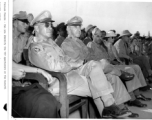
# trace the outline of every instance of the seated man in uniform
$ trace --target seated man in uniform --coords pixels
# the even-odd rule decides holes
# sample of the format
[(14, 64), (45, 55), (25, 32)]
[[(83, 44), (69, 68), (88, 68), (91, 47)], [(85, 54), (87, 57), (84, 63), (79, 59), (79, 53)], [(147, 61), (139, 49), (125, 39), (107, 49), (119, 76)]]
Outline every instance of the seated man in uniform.
[(60, 103), (56, 100), (52, 94), (45, 90), (40, 84), (36, 83), (31, 85), (26, 83), (27, 84), (22, 84), (21, 82), (22, 78), (26, 78), (26, 73), (34, 73), (38, 75), (38, 76), (42, 78), (41, 80), (44, 84), (47, 78), (47, 81), (51, 81), (53, 79), (52, 76), (43, 70), (38, 68), (26, 66), (18, 63), (22, 60), (22, 54), (27, 38), (24, 38), (24, 35), (23, 35), (26, 31), (28, 23), (26, 12), (21, 11), (19, 14), (15, 14), (13, 18), (13, 50), (12, 73), (13, 81), (12, 86), (13, 84), (12, 93), (12, 116), (14, 117), (27, 118), (55, 118), (59, 117), (58, 112), (60, 107)]
[[(84, 44), (80, 39), (78, 39), (81, 33), (81, 29), (82, 19), (80, 17), (76, 16), (72, 18), (67, 22), (67, 26), (68, 36), (64, 41), (61, 46), (61, 47), (65, 53), (68, 59), (69, 59), (69, 63), (75, 63), (75, 64), (85, 60), (88, 61), (84, 66), (90, 62), (91, 61), (92, 61), (95, 56), (93, 55), (95, 54), (89, 54), (91, 53), (91, 49), (87, 48)], [(101, 60), (100, 62), (99, 60), (100, 65), (101, 65), (103, 70), (107, 77), (108, 81), (112, 84), (114, 90), (114, 94), (113, 95), (115, 99), (117, 105), (119, 105), (127, 101), (128, 101), (128, 99), (124, 93), (126, 89), (124, 89), (123, 83), (121, 81), (118, 76), (122, 77), (122, 73), (117, 70), (113, 71), (111, 71), (111, 68), (105, 67), (106, 65), (104, 63), (105, 60)], [(106, 74), (107, 73), (111, 72), (110, 73), (112, 74)], [(79, 68), (80, 70), (83, 68)], [(98, 77), (98, 76), (99, 75), (95, 76)], [(87, 69), (86, 67), (85, 69)]]
[[(32, 64), (36, 66), (44, 69), (49, 71), (53, 71), (60, 72), (64, 73), (67, 79), (67, 90), (68, 94), (76, 95), (81, 96), (88, 96), (92, 97), (97, 107), (99, 112), (102, 117), (102, 113), (104, 106), (108, 112), (110, 111), (109, 115), (113, 116), (118, 117), (121, 115), (126, 115), (127, 112), (119, 109), (115, 104), (115, 101), (112, 95), (113, 91), (114, 92), (112, 87), (110, 83), (108, 82), (106, 77), (103, 71), (102, 67), (100, 63), (95, 61), (90, 61), (87, 63), (85, 65), (83, 60), (78, 59), (75, 61), (69, 58), (63, 51), (52, 39), (52, 31), (53, 33), (52, 25), (53, 19), (52, 21), (51, 13), (48, 11), (44, 11), (34, 19), (33, 22), (35, 34), (36, 35), (33, 39), (33, 44), (32, 42), (29, 48), (29, 59)], [(51, 83), (50, 82), (51, 87), (50, 85), (49, 91), (53, 94), (59, 94), (58, 88), (59, 88), (57, 79)], [(129, 101), (130, 97), (126, 90), (124, 90), (124, 94)], [(122, 88), (125, 89), (124, 85)]]

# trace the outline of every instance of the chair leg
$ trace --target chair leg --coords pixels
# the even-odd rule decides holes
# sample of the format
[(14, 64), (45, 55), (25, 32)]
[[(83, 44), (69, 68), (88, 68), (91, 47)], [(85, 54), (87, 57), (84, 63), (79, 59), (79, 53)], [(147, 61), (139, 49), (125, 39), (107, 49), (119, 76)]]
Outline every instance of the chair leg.
[(85, 104), (81, 106), (80, 111), (81, 118), (87, 118), (88, 110), (88, 98), (85, 98), (81, 100), (85, 100)]
[(88, 110), (89, 118), (93, 119), (97, 118), (101, 118), (101, 116), (98, 111), (96, 106), (92, 98), (88, 98)]

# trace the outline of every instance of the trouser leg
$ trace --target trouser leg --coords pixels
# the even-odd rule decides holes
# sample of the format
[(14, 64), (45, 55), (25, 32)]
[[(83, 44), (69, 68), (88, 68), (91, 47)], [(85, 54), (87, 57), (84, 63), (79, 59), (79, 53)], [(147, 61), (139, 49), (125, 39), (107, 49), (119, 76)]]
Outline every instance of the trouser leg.
[(139, 65), (128, 65), (133, 68), (138, 78), (139, 79), (142, 86), (143, 87), (147, 85), (146, 81), (143, 74), (141, 69)]
[(78, 73), (83, 76), (87, 77), (88, 79), (89, 86), (93, 97), (95, 99), (99, 97), (101, 97), (104, 103), (104, 104), (108, 105), (112, 104), (108, 101), (112, 101), (112, 103), (114, 103), (114, 99), (112, 95), (110, 94), (113, 92), (114, 92), (112, 87), (110, 83), (108, 82), (106, 77), (104, 73), (103, 72), (102, 67), (99, 62), (94, 61), (90, 61), (84, 65), (80, 68), (78, 69)]
[(125, 71), (129, 73), (134, 74), (134, 78), (132, 80), (128, 81), (125, 82), (125, 83), (127, 87), (128, 92), (131, 92), (141, 87), (142, 86), (139, 79), (138, 78), (134, 70), (134, 69), (129, 66), (123, 65), (116, 65), (115, 67), (121, 70)]
[(142, 70), (144, 76), (146, 79), (149, 75), (148, 71), (150, 68), (148, 64), (149, 62), (146, 61), (148, 60), (141, 58), (143, 57), (136, 57), (132, 59), (134, 60), (133, 61), (134, 63), (139, 65)]
[(114, 90), (114, 93), (112, 94), (115, 100), (116, 105), (119, 105), (126, 102), (130, 100), (131, 98), (127, 90), (126, 89), (126, 88), (118, 76), (113, 75), (109, 74), (106, 75), (108, 80), (111, 84)]

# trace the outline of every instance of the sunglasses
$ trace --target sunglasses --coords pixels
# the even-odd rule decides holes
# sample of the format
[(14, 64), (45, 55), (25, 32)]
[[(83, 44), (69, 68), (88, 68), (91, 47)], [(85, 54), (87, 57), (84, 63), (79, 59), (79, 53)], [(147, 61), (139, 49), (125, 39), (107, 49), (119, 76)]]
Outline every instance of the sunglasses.
[(29, 24), (29, 21), (26, 19), (16, 19), (24, 23)]
[(113, 39), (115, 38), (113, 37), (108, 37)]

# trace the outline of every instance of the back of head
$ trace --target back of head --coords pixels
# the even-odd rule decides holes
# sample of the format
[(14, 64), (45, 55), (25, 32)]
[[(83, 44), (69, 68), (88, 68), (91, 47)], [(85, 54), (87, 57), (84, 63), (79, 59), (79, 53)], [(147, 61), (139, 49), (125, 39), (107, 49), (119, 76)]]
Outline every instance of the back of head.
[(66, 26), (64, 22), (61, 23), (56, 26), (56, 28), (57, 32), (62, 30), (66, 30)]
[(63, 21), (62, 23), (61, 23), (56, 26), (56, 30), (59, 35), (65, 38), (66, 36), (67, 38), (67, 30), (66, 29), (67, 27)]

